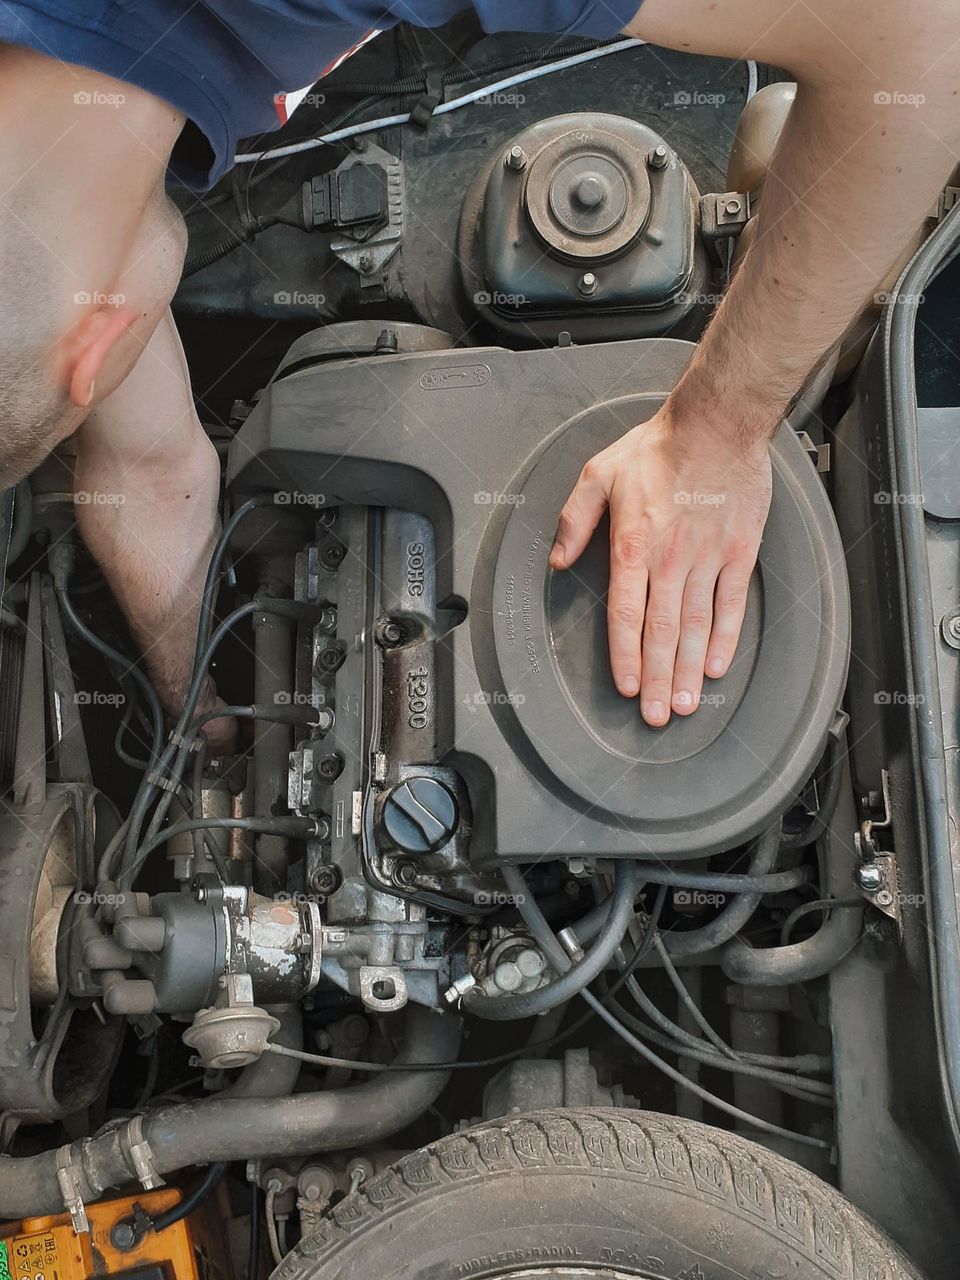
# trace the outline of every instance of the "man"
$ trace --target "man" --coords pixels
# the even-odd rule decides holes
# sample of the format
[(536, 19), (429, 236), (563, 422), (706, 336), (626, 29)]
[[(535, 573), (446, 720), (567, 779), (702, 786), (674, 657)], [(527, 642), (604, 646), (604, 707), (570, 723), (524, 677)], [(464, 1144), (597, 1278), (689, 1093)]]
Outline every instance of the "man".
[[(182, 221), (164, 192), (168, 169), (200, 191), (228, 170), (238, 138), (271, 127), (275, 93), (306, 83), (372, 31), (403, 21), (438, 26), (463, 7), (459, 0), (93, 0), (67, 7), (58, 0), (4, 0), (0, 19), (0, 110), (5, 125), (0, 174), (3, 195), (0, 480), (7, 485), (30, 471), (54, 445), (77, 430), (76, 491), (122, 495), (124, 502), (78, 504), (79, 527), (123, 606), (167, 709), (177, 710), (189, 677), (201, 583), (216, 530), (217, 461), (193, 409), (183, 357), (168, 305), (179, 278), (185, 242)], [(474, 1), (484, 27), (612, 36), (621, 30), (664, 46), (779, 64), (799, 87), (763, 196), (757, 237), (686, 373), (658, 415), (588, 462), (560, 518), (551, 564), (560, 571), (574, 564), (607, 506), (611, 514), (610, 656), (617, 687), (654, 727), (697, 709), (705, 676), (722, 676), (733, 658), (770, 497), (769, 439), (808, 372), (854, 318), (915, 232), (957, 159), (960, 127), (960, 6), (944, 0), (644, 0)], [(679, 506), (676, 491), (711, 491), (724, 501)]]

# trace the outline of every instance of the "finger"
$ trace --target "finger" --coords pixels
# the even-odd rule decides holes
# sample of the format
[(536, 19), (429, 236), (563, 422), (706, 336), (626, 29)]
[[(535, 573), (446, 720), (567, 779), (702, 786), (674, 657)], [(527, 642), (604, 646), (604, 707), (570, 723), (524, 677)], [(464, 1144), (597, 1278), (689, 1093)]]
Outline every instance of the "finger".
[(612, 674), (619, 692), (627, 697), (634, 697), (640, 692), (642, 636), (647, 597), (648, 573), (646, 560), (647, 541), (643, 530), (635, 526), (624, 526), (623, 517), (613, 508), (611, 512), (610, 581), (607, 604), (608, 616), (608, 636)]
[(661, 572), (652, 571), (643, 631), (641, 685), (641, 711), (644, 719), (652, 726), (661, 726), (669, 720), (674, 668), (677, 651), (683, 590), (687, 574), (666, 576)]
[(607, 505), (607, 491), (595, 459), (591, 459), (584, 467), (573, 491), (561, 511), (554, 543), (550, 558), (550, 566), (555, 569), (565, 569), (575, 562), (587, 545)]
[(672, 707), (677, 714), (688, 715), (698, 708), (702, 690), (707, 650), (712, 628), (714, 591), (719, 569), (718, 565), (700, 565), (688, 576), (684, 589), (680, 617), (680, 632), (673, 680)]
[(752, 564), (749, 570), (741, 564), (727, 564), (722, 568), (717, 582), (714, 602), (712, 631), (707, 653), (706, 674), (714, 679), (726, 674), (733, 659), (739, 639), (744, 616), (749, 585), (752, 574)]

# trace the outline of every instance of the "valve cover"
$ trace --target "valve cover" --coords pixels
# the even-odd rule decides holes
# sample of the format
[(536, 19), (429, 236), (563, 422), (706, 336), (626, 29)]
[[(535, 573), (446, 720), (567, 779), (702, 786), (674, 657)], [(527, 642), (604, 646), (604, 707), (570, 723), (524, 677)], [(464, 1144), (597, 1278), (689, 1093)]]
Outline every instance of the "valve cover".
[[(417, 695), (431, 704), (431, 741), (404, 763), (452, 766), (466, 785), (471, 813), (471, 862), (574, 856), (697, 857), (737, 845), (765, 828), (792, 804), (819, 758), (842, 697), (847, 665), (850, 619), (842, 547), (820, 478), (793, 430), (783, 425), (773, 443), (774, 496), (738, 652), (726, 678), (707, 682), (705, 703), (695, 714), (652, 730), (612, 685), (606, 645), (607, 529), (605, 521), (575, 569), (557, 575), (546, 564), (559, 512), (587, 458), (654, 414), (682, 371), (693, 346), (670, 338), (521, 352), (492, 348), (403, 354), (311, 365), (309, 335), (295, 345), (231, 447), (229, 478), (238, 495), (268, 488), (306, 495), (294, 502), (410, 510), (429, 517), (435, 534), (427, 577), (439, 603), (467, 616), (435, 641), (436, 660)], [(358, 590), (390, 599), (400, 588), (379, 575), (402, 571), (404, 549), (385, 536), (380, 546), (357, 548), (338, 568)], [(355, 643), (372, 647), (378, 602)], [(358, 784), (365, 791), (376, 785), (372, 767)], [(419, 539), (417, 574), (424, 573)]]

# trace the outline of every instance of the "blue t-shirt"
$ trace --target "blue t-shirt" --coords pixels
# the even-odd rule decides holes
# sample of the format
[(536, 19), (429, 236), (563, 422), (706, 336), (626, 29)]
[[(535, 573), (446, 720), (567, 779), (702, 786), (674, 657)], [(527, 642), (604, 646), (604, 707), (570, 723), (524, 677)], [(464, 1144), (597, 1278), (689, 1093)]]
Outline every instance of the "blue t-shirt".
[[(209, 145), (178, 147), (171, 166), (175, 176), (197, 191), (208, 189), (231, 167), (238, 140), (280, 127), (295, 92), (315, 82), (368, 39), (402, 21), (423, 27), (440, 27), (470, 5), (460, 0), (210, 0), (5, 0), (0, 5), (0, 39), (133, 83), (173, 104), (186, 115)], [(472, 5), (486, 31), (545, 32), (607, 38), (620, 33), (636, 14), (639, 0), (476, 0)]]

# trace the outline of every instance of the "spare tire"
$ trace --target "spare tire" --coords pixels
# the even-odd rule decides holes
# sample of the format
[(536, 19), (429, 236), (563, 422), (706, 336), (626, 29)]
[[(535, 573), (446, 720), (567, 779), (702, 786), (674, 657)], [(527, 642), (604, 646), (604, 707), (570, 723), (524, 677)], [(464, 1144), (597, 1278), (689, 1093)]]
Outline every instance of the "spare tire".
[(607, 1109), (541, 1111), (489, 1122), (412, 1153), (337, 1204), (275, 1271), (274, 1280), (354, 1280), (358, 1277), (419, 1280), (683, 1280), (921, 1280), (920, 1274), (885, 1236), (834, 1189), (804, 1169), (739, 1136), (689, 1120), (647, 1112)]

